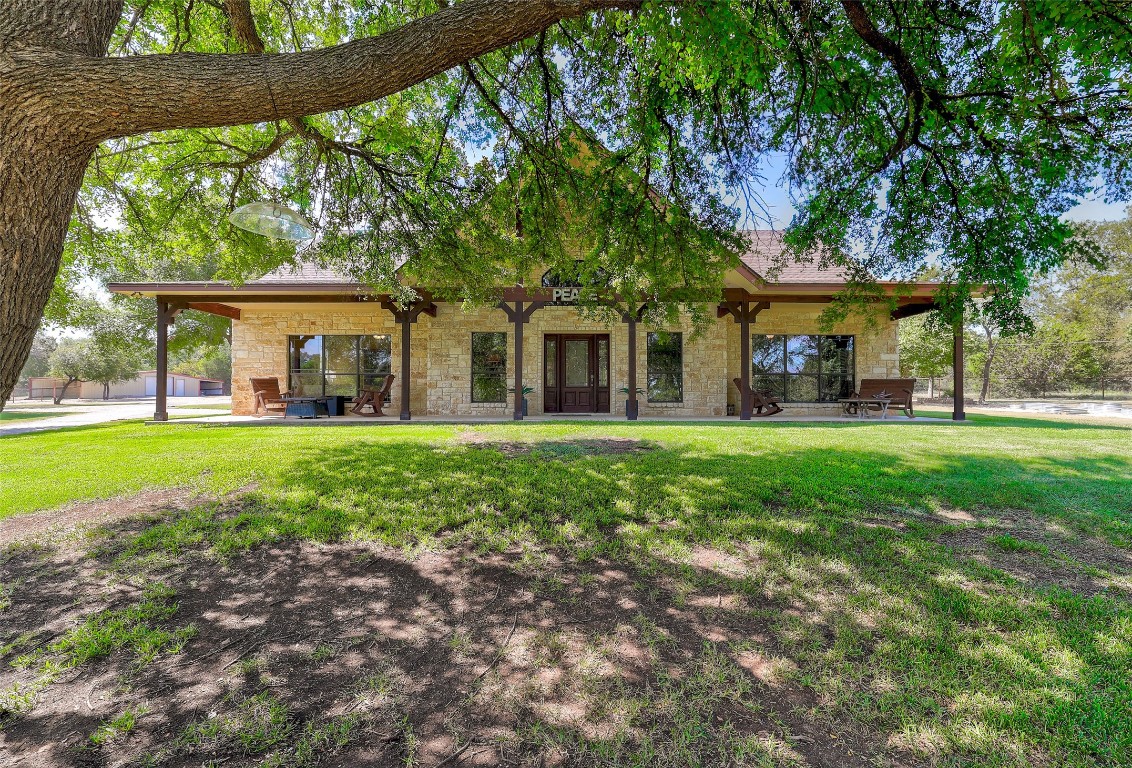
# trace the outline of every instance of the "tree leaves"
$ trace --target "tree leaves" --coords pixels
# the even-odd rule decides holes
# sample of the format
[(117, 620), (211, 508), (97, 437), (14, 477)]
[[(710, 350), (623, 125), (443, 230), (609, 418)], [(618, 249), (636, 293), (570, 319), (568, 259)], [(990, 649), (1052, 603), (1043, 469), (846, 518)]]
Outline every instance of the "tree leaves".
[[(537, 38), (485, 56), (382, 102), (284, 124), (170, 133), (104, 145), (90, 171), (69, 246), (72, 271), (115, 269), (172, 276), (199, 268), (230, 279), (245, 279), (301, 257), (329, 264), (385, 289), (397, 290), (397, 268), (407, 262), (414, 279), (452, 297), (486, 302), (500, 284), (531, 280), (539, 270), (583, 261), (622, 293), (680, 302), (716, 291), (742, 245), (733, 231), (764, 218), (756, 190), (767, 153), (785, 155), (798, 214), (787, 238), (793, 254), (842, 264), (864, 284), (874, 278), (910, 279), (928, 263), (939, 264), (947, 285), (939, 297), (955, 309), (985, 289), (1003, 326), (1017, 326), (1031, 278), (1089, 250), (1061, 215), (1100, 184), (1116, 197), (1130, 195), (1132, 8), (1095, 2), (1009, 3), (796, 3), (785, 0), (715, 0), (710, 2), (646, 3), (635, 14), (601, 13), (561, 23)], [(381, 33), (436, 10), (434, 4), (253, 2), (257, 30), (269, 52), (308, 49)], [(226, 17), (216, 5), (137, 1), (124, 15), (113, 49), (132, 53), (236, 50)], [(290, 201), (316, 221), (323, 235), (309, 253), (245, 236), (225, 225), (226, 210), (260, 198)]]

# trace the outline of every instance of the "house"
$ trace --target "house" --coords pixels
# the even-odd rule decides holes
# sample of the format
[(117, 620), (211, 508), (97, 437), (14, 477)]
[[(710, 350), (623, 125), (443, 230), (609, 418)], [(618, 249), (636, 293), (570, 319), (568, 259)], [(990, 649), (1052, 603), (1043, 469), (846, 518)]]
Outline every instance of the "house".
[[(733, 414), (746, 418), (734, 378), (779, 395), (794, 414), (837, 413), (837, 399), (853, 392), (861, 378), (898, 377), (898, 319), (933, 309), (936, 283), (879, 283), (893, 301), (876, 302), (873, 318), (854, 317), (825, 332), (819, 328), (818, 315), (847, 282), (842, 272), (812, 264), (793, 264), (775, 270), (775, 259), (783, 247), (779, 232), (750, 232), (751, 246), (727, 277), (721, 296), (707, 305), (716, 320), (695, 339), (688, 321), (664, 328), (642, 328), (634, 315), (606, 325), (586, 318), (573, 306), (578, 288), (560, 285), (548, 272), (537, 285), (503, 287), (498, 305), (468, 309), (432, 298), (426, 287), (416, 288), (422, 299), (404, 309), (367, 287), (315, 266), (279, 271), (237, 287), (224, 283), (116, 283), (110, 291), (158, 301), (158, 360), (164, 360), (167, 326), (181, 311), (206, 311), (232, 319), (232, 412), (247, 415), (255, 410), (249, 378), (272, 375), (298, 395), (354, 395), (361, 386), (376, 385), (390, 372), (396, 376), (391, 409), (404, 420), (416, 415), (522, 418), (520, 398), (507, 390), (534, 388), (527, 398), (530, 415), (595, 413), (626, 417), (627, 397), (618, 390), (642, 388), (638, 414), (648, 417), (712, 417)], [(159, 397), (156, 419), (166, 417)], [(960, 397), (956, 417), (963, 418)]]
[[(188, 397), (222, 395), (224, 382), (185, 374), (171, 373), (166, 376), (166, 395), (174, 397)], [(127, 398), (156, 397), (158, 374), (156, 370), (140, 371), (137, 376), (128, 380), (110, 384), (108, 397), (112, 399)], [(66, 380), (49, 377), (31, 377), (29, 381), (28, 399), (53, 398), (63, 387)], [(90, 399), (104, 399), (104, 387), (102, 383), (90, 381), (72, 382), (66, 393), (67, 398)]]

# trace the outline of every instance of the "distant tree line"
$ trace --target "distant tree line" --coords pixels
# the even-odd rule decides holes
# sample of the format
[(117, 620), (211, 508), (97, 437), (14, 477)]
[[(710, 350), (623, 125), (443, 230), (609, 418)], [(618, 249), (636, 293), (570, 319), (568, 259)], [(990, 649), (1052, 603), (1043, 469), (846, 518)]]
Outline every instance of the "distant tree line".
[[(1080, 233), (1100, 246), (1100, 258), (1095, 261), (1069, 262), (1053, 272), (1037, 277), (1025, 307), (1034, 324), (1028, 333), (1004, 334), (991, 318), (978, 315), (970, 318), (965, 335), (965, 369), (969, 395), (984, 403), (989, 397), (1042, 397), (1054, 393), (1126, 393), (1132, 391), (1132, 207), (1126, 219), (1115, 222), (1081, 224)], [(927, 393), (949, 395), (953, 364), (951, 331), (939, 318), (930, 314), (902, 321), (900, 329), (901, 373), (925, 380)]]

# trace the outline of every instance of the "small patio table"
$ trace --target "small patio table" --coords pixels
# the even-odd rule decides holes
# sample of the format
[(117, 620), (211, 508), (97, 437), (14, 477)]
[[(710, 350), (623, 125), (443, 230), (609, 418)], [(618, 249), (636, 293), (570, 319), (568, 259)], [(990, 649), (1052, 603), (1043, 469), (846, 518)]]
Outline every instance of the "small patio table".
[(284, 418), (291, 416), (299, 418), (312, 418), (317, 419), (320, 415), (329, 416), (326, 397), (285, 397), (281, 399), (286, 403)]
[(858, 419), (870, 418), (869, 409), (870, 404), (879, 406), (881, 419), (886, 419), (888, 408), (892, 400), (884, 398), (868, 397), (864, 398), (842, 398), (838, 400), (843, 409), (843, 416), (848, 417), (855, 414)]

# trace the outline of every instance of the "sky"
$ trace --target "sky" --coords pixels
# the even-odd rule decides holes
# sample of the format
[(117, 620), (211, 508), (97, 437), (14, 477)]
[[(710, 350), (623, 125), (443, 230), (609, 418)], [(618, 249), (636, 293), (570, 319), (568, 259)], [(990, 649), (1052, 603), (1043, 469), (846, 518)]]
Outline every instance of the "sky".
[[(766, 182), (762, 191), (764, 203), (773, 218), (774, 229), (781, 229), (787, 226), (790, 222), (795, 210), (791, 203), (789, 192), (781, 180), (784, 176), (785, 166), (785, 156), (777, 153), (771, 153), (764, 165), (763, 171)], [(1072, 221), (1081, 221), (1085, 220), (1102, 221), (1120, 220), (1125, 218), (1127, 208), (1132, 205), (1132, 201), (1113, 203), (1106, 203), (1100, 198), (1084, 201), (1068, 211), (1063, 218)], [(766, 228), (766, 222), (754, 222), (750, 228)]]

